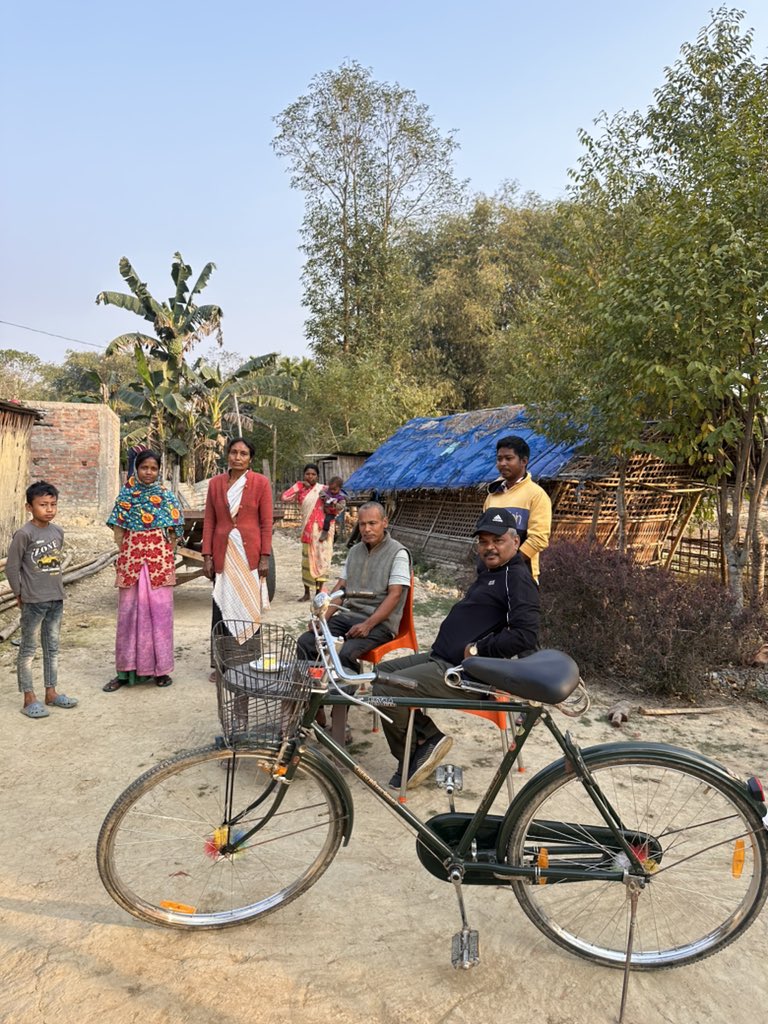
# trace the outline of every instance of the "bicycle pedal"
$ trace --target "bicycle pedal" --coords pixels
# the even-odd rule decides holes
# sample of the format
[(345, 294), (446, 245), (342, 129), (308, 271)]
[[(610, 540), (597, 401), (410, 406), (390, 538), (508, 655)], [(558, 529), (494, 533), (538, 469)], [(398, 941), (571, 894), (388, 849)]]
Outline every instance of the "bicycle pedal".
[(457, 969), (469, 969), (479, 964), (479, 931), (471, 929), (465, 929), (455, 934), (452, 939), (452, 966)]
[(448, 764), (441, 764), (436, 769), (435, 776), (438, 787), (453, 792), (460, 792), (463, 788), (463, 771), (461, 767)]

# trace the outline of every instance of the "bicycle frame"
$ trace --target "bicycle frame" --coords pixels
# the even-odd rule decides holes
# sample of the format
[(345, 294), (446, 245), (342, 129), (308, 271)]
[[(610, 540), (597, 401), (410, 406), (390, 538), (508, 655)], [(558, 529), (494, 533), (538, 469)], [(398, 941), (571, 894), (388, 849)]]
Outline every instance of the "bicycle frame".
[[(416, 833), (418, 841), (443, 867), (446, 881), (450, 870), (459, 868), (466, 884), (494, 884), (505, 878), (533, 878), (557, 881), (575, 881), (580, 879), (622, 881), (625, 873), (622, 868), (602, 871), (501, 863), (506, 851), (494, 847), (494, 858), (485, 862), (476, 860), (479, 832), (491, 822), (498, 838), (506, 833), (505, 823), (514, 818), (515, 800), (504, 815), (490, 815), (491, 808), (533, 727), (538, 720), (543, 722), (562, 750), (566, 760), (582, 781), (606, 824), (606, 828), (618, 848), (641, 875), (643, 870), (633, 847), (622, 832), (622, 826), (592, 779), (572, 740), (561, 732), (547, 709), (525, 702), (504, 702), (504, 710), (517, 716), (519, 724), (509, 749), (500, 762), (476, 810), (471, 814), (449, 816), (452, 821), (467, 822), (457, 846), (450, 845), (429, 822), (438, 822), (446, 816), (440, 815), (426, 822), (400, 803), (385, 789), (341, 746), (314, 721), (320, 705), (353, 703), (377, 707), (414, 706), (414, 698), (351, 698), (343, 694), (329, 695), (324, 688), (314, 690), (296, 738), (285, 745), (278, 759), (278, 781), (289, 786), (303, 757), (307, 756), (306, 741), (310, 734), (330, 756), (325, 768), (340, 788), (347, 791), (346, 803), (351, 813), (352, 804), (346, 785), (331, 762), (336, 761), (352, 772), (356, 778), (388, 806), (404, 825)], [(417, 697), (417, 707), (464, 710), (488, 710), (488, 700), (437, 699)], [(279, 798), (267, 816), (254, 828), (238, 837), (237, 845), (242, 845), (266, 824), (279, 807)], [(345, 845), (351, 831), (351, 824), (345, 835)], [(312, 754), (313, 760), (318, 761), (322, 755)], [(486, 839), (482, 850), (489, 850)]]
[[(281, 781), (289, 785), (304, 754), (306, 739), (311, 732), (332, 759), (345, 767), (393, 811), (403, 824), (415, 832), (418, 840), (445, 867), (445, 878), (453, 867), (465, 874), (467, 866), (472, 866), (471, 880), (491, 884), (502, 877), (517, 878), (535, 877), (556, 881), (576, 880), (588, 876), (584, 870), (503, 864), (505, 849), (495, 848), (493, 862), (486, 865), (472, 858), (480, 831), (489, 821), (498, 826), (497, 837), (506, 835), (505, 823), (514, 819), (516, 800), (511, 803), (504, 816), (489, 816), (492, 806), (536, 722), (542, 721), (562, 751), (566, 762), (581, 780), (619, 850), (639, 875), (644, 875), (643, 867), (633, 846), (623, 834), (621, 822), (596, 784), (570, 735), (562, 733), (545, 707), (528, 701), (504, 701), (503, 710), (513, 715), (518, 724), (508, 750), (502, 759), (474, 813), (463, 817), (467, 826), (457, 845), (450, 846), (436, 830), (400, 803), (365, 771), (345, 749), (314, 722), (317, 712), (322, 705), (353, 704), (381, 709), (398, 706), (462, 710), (488, 710), (488, 698), (465, 699), (376, 697), (359, 698), (343, 693), (338, 682), (354, 685), (376, 679), (376, 673), (352, 675), (345, 672), (338, 658), (333, 637), (320, 608), (330, 604), (337, 595), (323, 595), (314, 598), (312, 625), (324, 669), (323, 680), (314, 688), (295, 740), (285, 744), (278, 759)], [(623, 881), (625, 871), (618, 868), (610, 871), (588, 873), (590, 879)], [(326, 767), (344, 787), (343, 779), (331, 764)], [(329, 694), (329, 685), (338, 691)], [(351, 796), (347, 801), (351, 814)], [(239, 841), (248, 840), (250, 832)]]

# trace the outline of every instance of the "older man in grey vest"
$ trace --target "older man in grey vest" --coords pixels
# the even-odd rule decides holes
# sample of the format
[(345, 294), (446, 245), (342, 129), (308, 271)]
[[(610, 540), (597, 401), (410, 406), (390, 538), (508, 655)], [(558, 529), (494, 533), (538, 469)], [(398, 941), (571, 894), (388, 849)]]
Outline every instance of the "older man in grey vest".
[[(397, 633), (411, 580), (411, 557), (407, 549), (392, 537), (387, 530), (388, 524), (383, 505), (372, 501), (361, 505), (358, 515), (358, 524), (361, 540), (351, 548), (340, 577), (331, 589), (345, 591), (342, 607), (328, 620), (330, 632), (336, 637), (344, 637), (345, 641), (339, 652), (341, 662), (346, 669), (358, 672), (358, 661), (371, 649), (394, 638)], [(309, 630), (298, 639), (298, 655), (305, 660), (314, 660), (317, 656), (314, 634)]]

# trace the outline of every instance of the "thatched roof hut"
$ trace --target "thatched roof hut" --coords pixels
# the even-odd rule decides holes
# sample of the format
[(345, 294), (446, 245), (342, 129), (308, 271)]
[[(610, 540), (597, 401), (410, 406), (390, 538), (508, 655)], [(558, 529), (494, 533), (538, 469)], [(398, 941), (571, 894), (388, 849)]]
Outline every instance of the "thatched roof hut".
[(30, 464), (30, 438), (33, 425), (43, 417), (39, 411), (16, 402), (0, 400), (0, 477), (3, 483), (0, 493), (0, 554), (7, 552), (12, 535), (25, 522), (25, 492), (28, 485)]
[[(524, 437), (532, 450), (528, 467), (533, 478), (548, 491), (553, 503), (553, 539), (591, 537), (608, 546), (617, 546), (619, 468), (579, 454), (572, 446), (556, 444), (530, 428), (522, 405), (438, 417), (413, 419), (393, 434), (345, 484), (353, 495), (377, 493), (392, 503), (391, 531), (416, 554), (437, 562), (460, 563), (468, 556), (471, 530), (482, 508), (488, 484), (498, 476), (495, 465), (496, 440), (511, 433)], [(625, 531), (627, 548), (642, 565), (658, 562), (684, 510), (691, 506), (691, 495), (701, 491), (687, 466), (669, 466), (651, 455), (632, 456), (624, 472)]]

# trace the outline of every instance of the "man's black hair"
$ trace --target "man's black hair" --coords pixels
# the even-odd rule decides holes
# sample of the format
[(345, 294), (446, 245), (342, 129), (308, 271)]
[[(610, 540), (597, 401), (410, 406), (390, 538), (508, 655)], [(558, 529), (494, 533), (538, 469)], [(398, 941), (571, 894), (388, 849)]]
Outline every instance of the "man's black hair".
[(508, 435), (498, 440), (496, 444), (496, 453), (502, 448), (512, 449), (521, 459), (530, 459), (530, 448), (528, 444), (522, 437), (515, 435)]
[(50, 496), (58, 499), (59, 495), (59, 491), (54, 485), (43, 480), (40, 480), (30, 485), (26, 491), (26, 504), (31, 505), (34, 499), (45, 496)]

